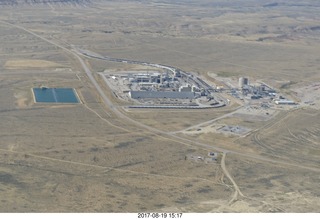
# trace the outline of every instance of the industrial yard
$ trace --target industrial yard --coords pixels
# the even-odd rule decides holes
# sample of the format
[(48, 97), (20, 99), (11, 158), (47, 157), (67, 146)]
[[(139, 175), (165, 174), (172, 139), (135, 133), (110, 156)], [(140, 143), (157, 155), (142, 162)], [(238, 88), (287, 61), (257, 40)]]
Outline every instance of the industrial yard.
[(156, 72), (129, 72), (123, 73), (116, 72), (118, 73), (106, 73), (102, 74), (107, 84), (113, 91), (117, 97), (127, 101), (131, 100), (139, 104), (139, 106), (130, 106), (133, 107), (141, 107), (139, 108), (148, 107), (178, 107), (182, 109), (190, 107), (197, 108), (212, 108), (225, 106), (227, 103), (221, 100), (216, 101), (213, 92), (213, 88), (206, 84), (206, 87), (198, 81), (189, 79), (191, 75), (186, 76), (186, 75), (180, 73)]
[[(159, 71), (139, 71), (117, 72), (108, 72), (99, 73), (107, 85), (112, 91), (116, 98), (129, 102), (136, 103), (127, 107), (132, 108), (165, 108), (188, 109), (199, 109), (218, 108), (226, 106), (230, 104), (230, 95), (235, 98), (241, 100), (242, 104), (248, 107), (252, 106), (256, 108), (265, 109), (281, 105), (292, 106), (299, 104), (284, 97), (273, 88), (262, 82), (249, 84), (249, 79), (245, 77), (240, 77), (237, 86), (229, 82), (221, 81), (226, 86), (218, 86), (211, 82), (207, 82), (192, 73), (187, 73), (173, 67), (169, 67), (157, 64), (141, 63), (144, 65), (149, 65), (158, 67)], [(129, 59), (124, 62), (130, 63)]]

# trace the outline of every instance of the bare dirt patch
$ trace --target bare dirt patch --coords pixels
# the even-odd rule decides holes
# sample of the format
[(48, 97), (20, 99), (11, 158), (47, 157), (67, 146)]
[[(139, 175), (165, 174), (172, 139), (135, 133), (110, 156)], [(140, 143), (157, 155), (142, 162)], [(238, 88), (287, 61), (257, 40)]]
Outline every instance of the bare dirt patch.
[(57, 63), (51, 61), (41, 60), (22, 59), (20, 60), (8, 60), (4, 65), (5, 68), (8, 69), (18, 69), (35, 68), (54, 68), (63, 67), (63, 66)]

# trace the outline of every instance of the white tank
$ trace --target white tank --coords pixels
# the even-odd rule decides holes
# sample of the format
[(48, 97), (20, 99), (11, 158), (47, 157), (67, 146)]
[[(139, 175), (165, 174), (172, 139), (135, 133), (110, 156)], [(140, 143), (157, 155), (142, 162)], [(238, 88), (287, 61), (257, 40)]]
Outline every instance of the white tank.
[(243, 88), (244, 86), (249, 84), (249, 82), (248, 78), (242, 77), (240, 77), (239, 80), (239, 88)]
[(239, 88), (242, 88), (244, 85), (244, 79), (245, 78), (241, 77), (239, 79)]

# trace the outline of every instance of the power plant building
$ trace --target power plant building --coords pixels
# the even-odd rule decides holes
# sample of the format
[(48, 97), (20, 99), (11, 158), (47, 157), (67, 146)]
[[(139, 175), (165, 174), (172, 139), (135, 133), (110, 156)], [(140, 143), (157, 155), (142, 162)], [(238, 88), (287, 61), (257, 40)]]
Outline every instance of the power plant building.
[(175, 99), (194, 99), (195, 97), (195, 93), (193, 92), (184, 92), (166, 91), (130, 91), (129, 95), (130, 95), (131, 98), (136, 99), (153, 99), (157, 98), (164, 99), (162, 98)]
[(189, 85), (185, 85), (187, 86), (182, 86), (179, 88), (179, 92), (191, 92), (192, 91), (192, 87)]

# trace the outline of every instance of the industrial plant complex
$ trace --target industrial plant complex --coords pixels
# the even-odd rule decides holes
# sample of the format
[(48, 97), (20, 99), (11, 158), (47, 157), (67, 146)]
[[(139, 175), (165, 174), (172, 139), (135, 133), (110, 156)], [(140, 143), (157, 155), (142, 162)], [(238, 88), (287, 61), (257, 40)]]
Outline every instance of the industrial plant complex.
[(289, 100), (278, 94), (276, 90), (270, 86), (262, 82), (250, 84), (249, 78), (245, 77), (240, 77), (238, 81), (238, 85), (228, 83), (223, 86), (212, 85), (194, 74), (182, 72), (181, 70), (175, 70), (171, 71), (160, 69), (160, 71), (138, 71), (116, 72), (106, 72), (100, 73), (108, 86), (113, 90), (113, 94), (118, 98), (133, 103), (129, 108), (190, 108), (194, 109), (223, 107), (231, 103), (227, 96), (230, 95), (248, 104), (255, 104), (259, 103), (263, 107), (269, 107), (272, 105), (294, 105), (295, 101)]
[(177, 107), (192, 108), (208, 108), (221, 107), (226, 105), (227, 101), (214, 91), (215, 89), (199, 78), (193, 75), (179, 72), (170, 73), (170, 71), (152, 72), (135, 72), (132, 71), (128, 72), (119, 72), (115, 73), (111, 72), (105, 72), (102, 74), (108, 86), (112, 88), (117, 97), (125, 100), (129, 100), (137, 104), (130, 106), (135, 108), (140, 107), (160, 107), (173, 108)]
[(273, 87), (263, 82), (251, 82), (248, 77), (240, 77), (237, 82), (220, 80), (214, 78), (215, 81), (219, 81), (223, 86), (215, 84), (211, 81), (210, 82), (194, 73), (184, 71), (174, 67), (165, 65), (125, 59), (106, 57), (87, 50), (77, 49), (80, 54), (90, 58), (114, 62), (129, 64), (135, 64), (152, 68), (152, 70), (130, 71), (111, 71), (107, 70), (99, 73), (107, 85), (113, 92), (114, 96), (125, 101), (132, 103), (128, 108), (175, 108), (196, 109), (217, 108), (226, 106), (230, 104), (230, 95), (247, 105), (259, 105), (264, 108), (267, 108), (278, 105), (296, 105), (296, 102), (288, 99), (279, 94)]

